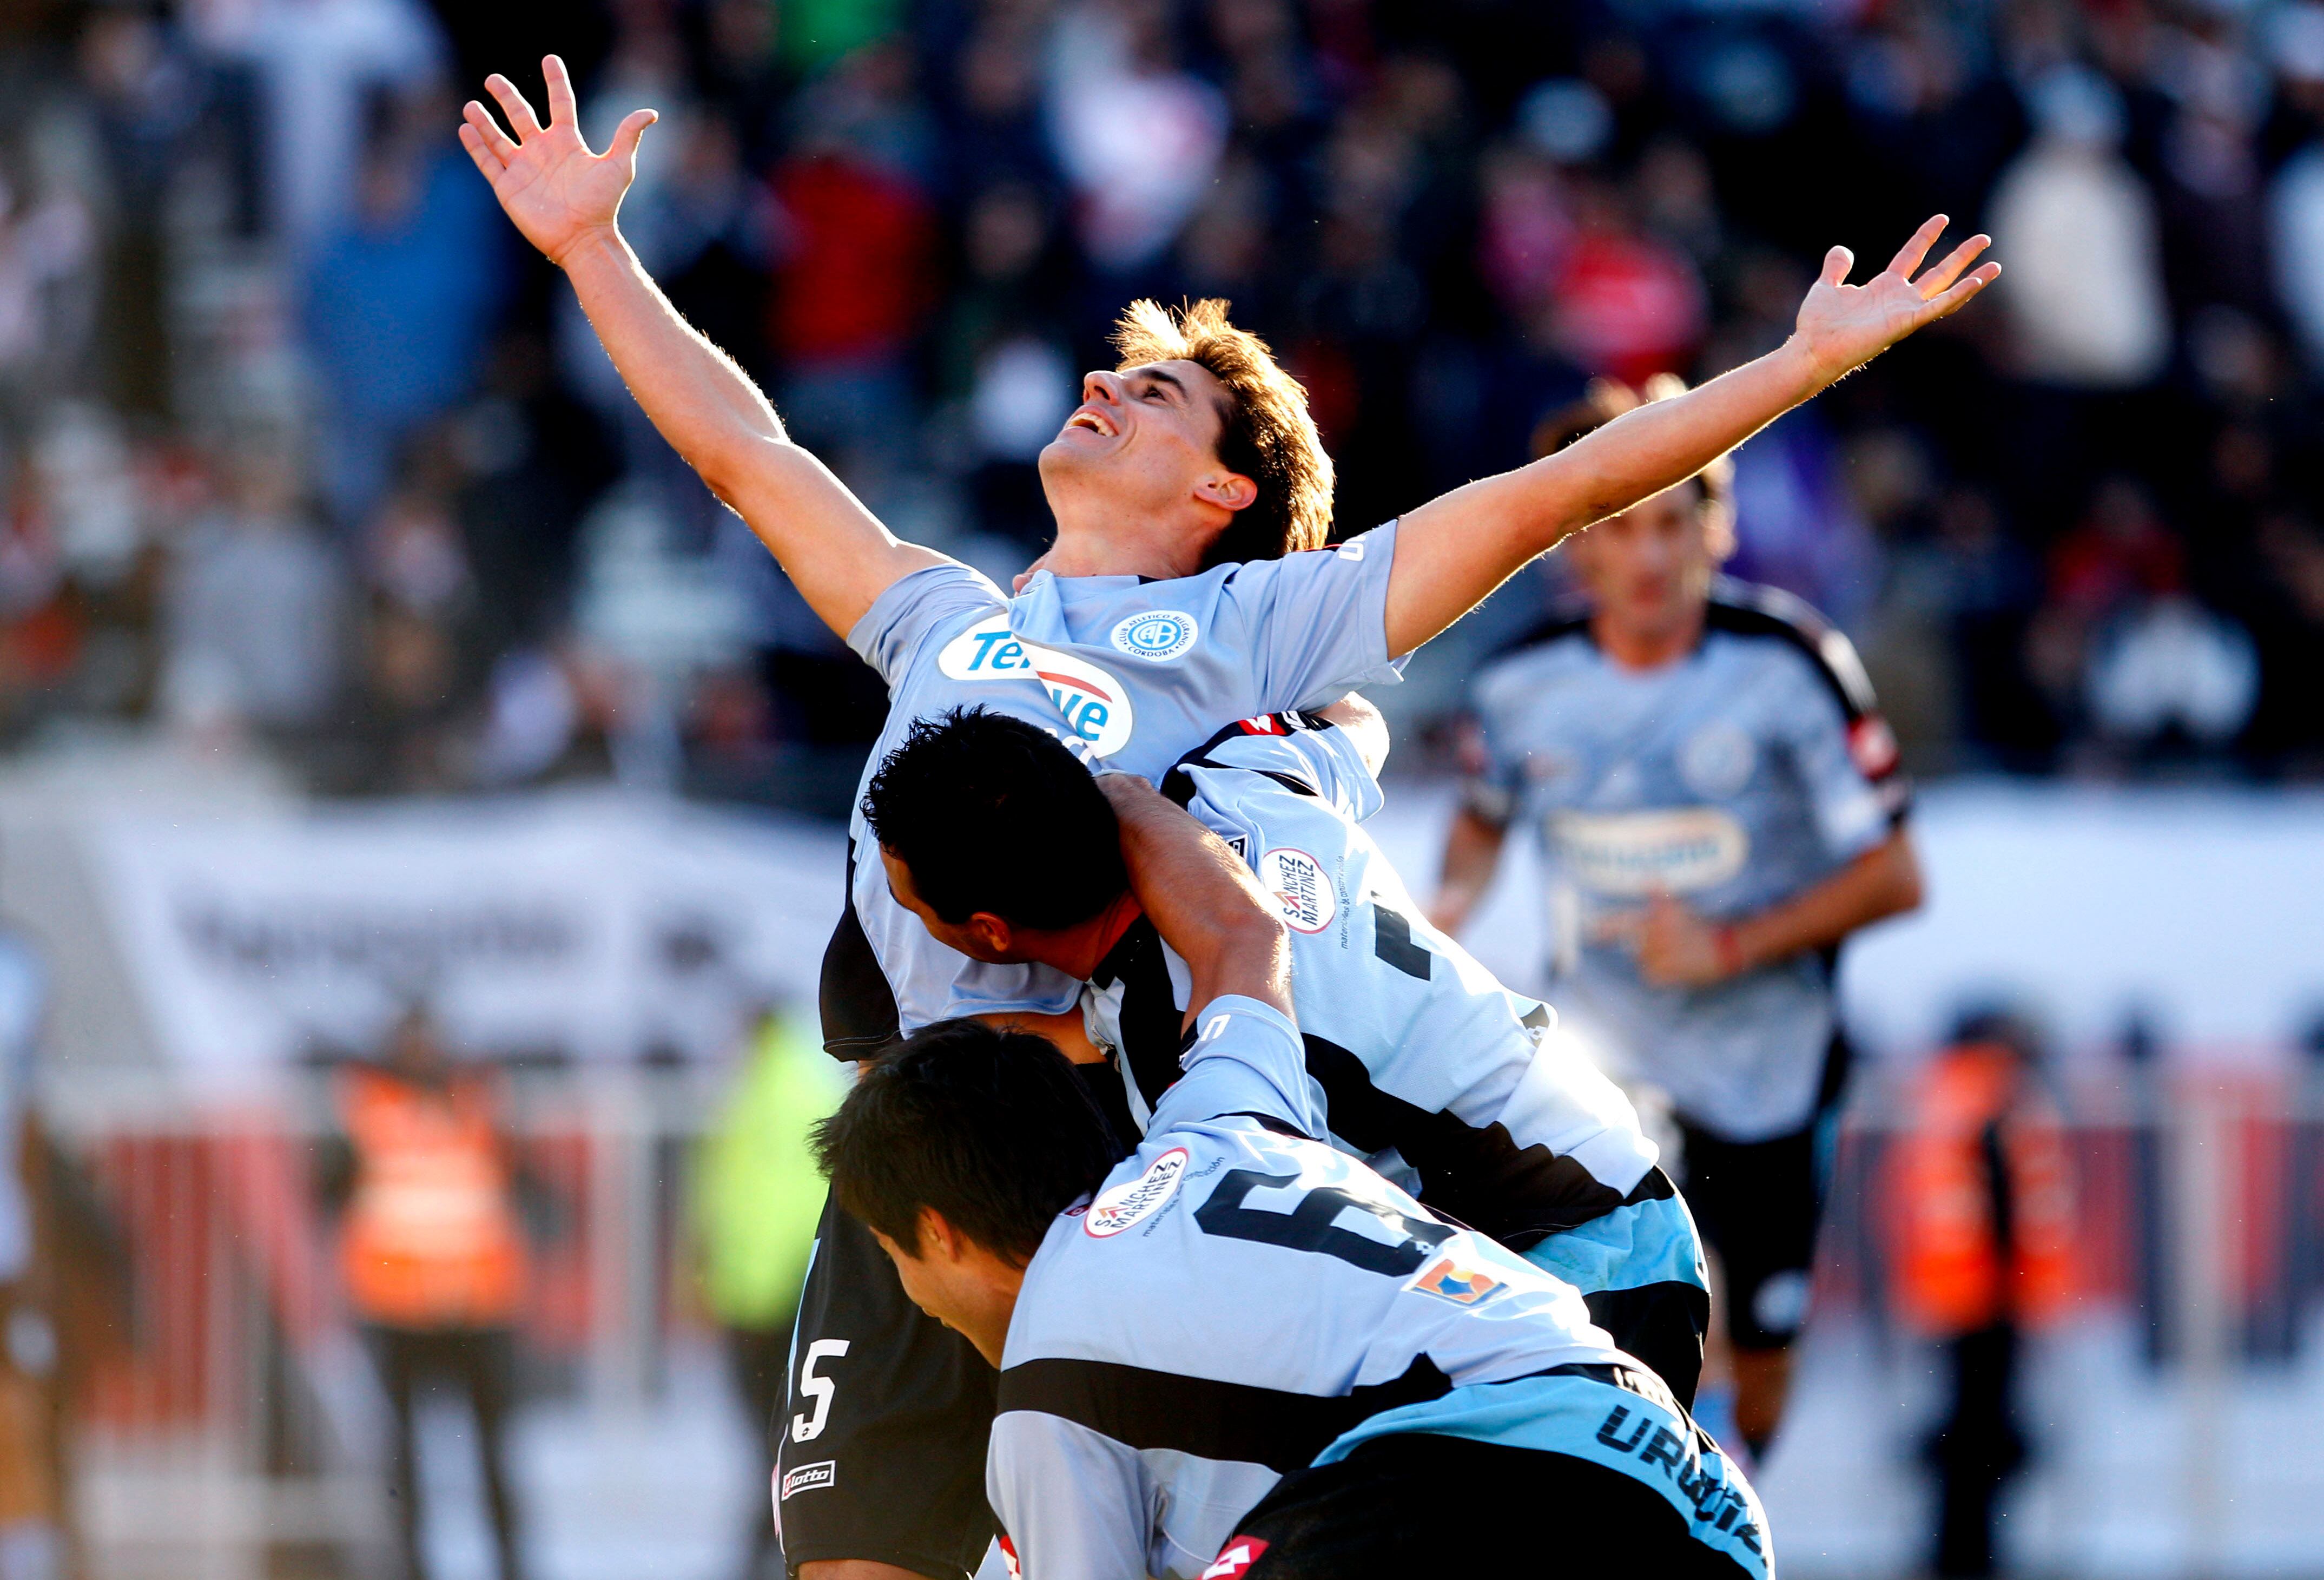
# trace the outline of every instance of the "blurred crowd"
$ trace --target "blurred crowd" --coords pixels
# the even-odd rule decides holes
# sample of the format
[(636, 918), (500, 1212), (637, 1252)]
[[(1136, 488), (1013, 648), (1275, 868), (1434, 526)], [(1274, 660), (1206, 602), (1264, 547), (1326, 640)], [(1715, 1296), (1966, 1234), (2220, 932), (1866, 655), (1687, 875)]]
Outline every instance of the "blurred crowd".
[[(325, 793), (486, 788), (587, 774), (735, 796), (832, 804), (879, 720), (880, 690), (642, 421), (555, 274), (517, 241), (452, 136), (457, 104), (499, 69), (536, 94), (544, 48), (573, 61), (594, 139), (641, 103), (659, 107), (623, 223), (678, 306), (767, 385), (792, 426), (894, 527), (1003, 574), (1022, 568), (1047, 534), (1035, 460), (1132, 296), (1223, 295), (1290, 360), (1340, 463), (1340, 528), (1356, 531), (1465, 478), (1523, 461), (1536, 425), (1601, 376), (1709, 375), (1777, 344), (1825, 246), (1849, 244), (1868, 273), (1928, 211), (1992, 231), (2008, 273), (1990, 298), (1755, 439), (1739, 455), (1739, 574), (1797, 591), (1858, 639), (1910, 756), (1923, 771), (2309, 774), (2323, 769), (2324, 5), (2189, 0), (543, 0), (491, 7), (417, 0), (25, 0), (0, 15), (0, 729), (7, 739), (161, 728), (208, 749), (265, 754)], [(1524, 627), (1556, 592), (1554, 558), (1456, 638), (1469, 654)]]

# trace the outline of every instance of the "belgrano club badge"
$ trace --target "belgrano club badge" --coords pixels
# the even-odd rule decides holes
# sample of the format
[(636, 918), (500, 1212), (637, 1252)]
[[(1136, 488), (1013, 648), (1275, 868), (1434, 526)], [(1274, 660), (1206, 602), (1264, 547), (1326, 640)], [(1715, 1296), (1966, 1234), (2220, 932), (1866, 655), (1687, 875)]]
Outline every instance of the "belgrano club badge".
[(1319, 933), (1330, 925), (1336, 912), (1336, 901), (1329, 880), (1317, 858), (1294, 847), (1275, 847), (1264, 852), (1256, 868), (1260, 882), (1277, 900), (1288, 927), (1304, 933)]

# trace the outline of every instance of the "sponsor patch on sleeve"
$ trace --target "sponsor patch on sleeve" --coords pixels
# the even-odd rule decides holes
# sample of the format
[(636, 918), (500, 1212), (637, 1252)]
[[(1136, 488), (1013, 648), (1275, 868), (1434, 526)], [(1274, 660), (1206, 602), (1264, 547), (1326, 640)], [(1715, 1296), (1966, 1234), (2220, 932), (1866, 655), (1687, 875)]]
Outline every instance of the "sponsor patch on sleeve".
[(1263, 1539), (1248, 1537), (1237, 1537), (1230, 1539), (1214, 1562), (1202, 1573), (1200, 1580), (1240, 1580), (1268, 1549), (1269, 1544)]
[(1868, 779), (1877, 781), (1893, 771), (1898, 763), (1899, 747), (1892, 730), (1879, 715), (1870, 714), (1858, 718), (1849, 727), (1847, 741), (1849, 755), (1857, 769)]
[(1313, 855), (1291, 846), (1271, 848), (1263, 854), (1256, 870), (1260, 884), (1277, 899), (1287, 926), (1307, 935), (1321, 932), (1330, 925), (1336, 912), (1337, 902), (1333, 885), (1321, 863)]
[(784, 1474), (781, 1483), (779, 1497), (784, 1501), (798, 1492), (832, 1487), (835, 1483), (835, 1461), (826, 1460), (797, 1466)]
[(1494, 1274), (1462, 1262), (1457, 1256), (1444, 1255), (1434, 1260), (1404, 1287), (1463, 1307), (1475, 1306), (1506, 1287), (1506, 1281)]
[(1171, 1199), (1185, 1170), (1189, 1154), (1185, 1148), (1174, 1148), (1154, 1160), (1138, 1178), (1101, 1192), (1091, 1206), (1084, 1219), (1084, 1232), (1092, 1237), (1107, 1238), (1120, 1234), (1162, 1208)]

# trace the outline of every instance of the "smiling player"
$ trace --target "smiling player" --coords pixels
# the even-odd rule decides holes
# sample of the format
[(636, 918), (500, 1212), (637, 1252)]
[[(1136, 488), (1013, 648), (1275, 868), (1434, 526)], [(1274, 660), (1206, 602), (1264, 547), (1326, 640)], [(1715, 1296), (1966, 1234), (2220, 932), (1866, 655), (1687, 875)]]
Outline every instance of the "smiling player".
[[(1463, 487), (1329, 550), (1331, 471), (1298, 385), (1213, 301), (1172, 315), (1139, 303), (1124, 319), (1118, 370), (1087, 374), (1082, 404), (1039, 459), (1057, 538), (1013, 598), (958, 561), (895, 537), (814, 457), (792, 443), (769, 402), (727, 357), (684, 322), (646, 274), (616, 224), (650, 110), (632, 113), (600, 155), (584, 144), (565, 65), (547, 58), (548, 125), (504, 77), (487, 79), (509, 128), (471, 101), (461, 139), (514, 225), (566, 274), (628, 388), (665, 438), (774, 553), (809, 605), (889, 682), (892, 718), (875, 762), (914, 716), (989, 697), (1050, 695), (1057, 733), (1091, 761), (1152, 777), (1231, 720), (1317, 704), (1394, 672), (1391, 661), (1444, 629), (1524, 563), (1591, 522), (1670, 485), (1909, 333), (1956, 310), (1998, 274), (1977, 236), (1923, 272), (1943, 220), (1923, 226), (1886, 271), (1861, 287), (1846, 284), (1851, 256), (1834, 248), (1784, 346), (1689, 395), (1630, 417), (1555, 457)], [(973, 1354), (918, 1324), (879, 1253), (848, 1218), (828, 1215), (800, 1319), (782, 1474), (786, 1551), (816, 1580), (823, 1562), (942, 1576), (973, 1565), (986, 1516), (954, 1435), (982, 1432), (991, 1389)], [(944, 1015), (1030, 1016), (1069, 1035), (1078, 984), (1047, 969), (975, 964), (937, 944), (889, 895), (875, 862), (853, 862), (849, 909), (825, 962), (823, 1004), (827, 1045), (852, 1058)]]

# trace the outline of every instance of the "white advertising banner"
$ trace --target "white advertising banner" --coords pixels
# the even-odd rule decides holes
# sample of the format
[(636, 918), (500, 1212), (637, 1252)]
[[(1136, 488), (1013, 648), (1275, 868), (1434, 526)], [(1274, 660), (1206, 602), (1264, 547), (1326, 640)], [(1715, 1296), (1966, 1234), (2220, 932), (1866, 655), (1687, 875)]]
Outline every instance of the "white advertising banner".
[(176, 1060), (213, 1077), (257, 1071), (318, 1049), (364, 1048), (402, 1003), (426, 998), (464, 1049), (595, 1059), (708, 1055), (729, 1044), (744, 1013), (769, 999), (812, 1004), (821, 953), (842, 904), (845, 836), (835, 828), (648, 800), (587, 795), (418, 804), (208, 821), (126, 818), (99, 822), (87, 832), (90, 865), (157, 1041)]

